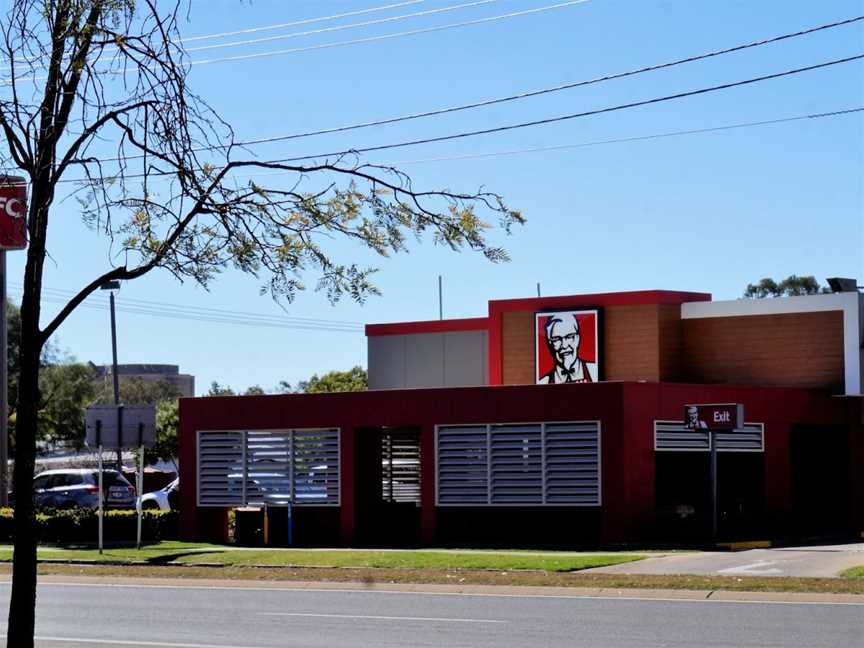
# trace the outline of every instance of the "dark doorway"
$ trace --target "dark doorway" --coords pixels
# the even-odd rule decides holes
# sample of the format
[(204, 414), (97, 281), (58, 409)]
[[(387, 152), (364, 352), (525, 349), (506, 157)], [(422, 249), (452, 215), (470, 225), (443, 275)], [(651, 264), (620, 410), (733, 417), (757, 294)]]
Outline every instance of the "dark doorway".
[(385, 427), (358, 429), (356, 437), (357, 452), (355, 466), (356, 513), (355, 528), (357, 543), (361, 545), (389, 547), (416, 546), (420, 543), (420, 428), (393, 428)]
[(849, 463), (849, 441), (847, 428), (842, 426), (794, 426), (791, 430), (791, 465), (793, 514), (792, 529), (795, 534), (804, 537), (821, 537), (828, 538), (845, 536), (851, 532)]
[[(710, 472), (710, 452), (665, 451), (655, 453), (655, 487), (657, 522), (657, 540), (675, 544), (689, 544), (709, 541), (711, 537), (712, 515)], [(764, 505), (764, 453), (719, 452), (717, 456), (718, 524), (718, 539), (722, 541), (746, 539), (761, 539), (766, 532)]]

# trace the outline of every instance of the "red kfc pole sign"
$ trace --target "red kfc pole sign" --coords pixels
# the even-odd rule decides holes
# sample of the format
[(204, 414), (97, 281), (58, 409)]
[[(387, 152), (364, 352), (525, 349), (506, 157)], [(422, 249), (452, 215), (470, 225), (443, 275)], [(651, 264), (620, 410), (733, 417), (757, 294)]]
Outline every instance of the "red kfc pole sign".
[(685, 427), (693, 429), (731, 430), (743, 428), (743, 404), (693, 404), (684, 406), (684, 421)]
[(9, 176), (0, 176), (0, 250), (21, 250), (26, 248), (27, 244), (26, 211), (27, 189), (25, 178)]

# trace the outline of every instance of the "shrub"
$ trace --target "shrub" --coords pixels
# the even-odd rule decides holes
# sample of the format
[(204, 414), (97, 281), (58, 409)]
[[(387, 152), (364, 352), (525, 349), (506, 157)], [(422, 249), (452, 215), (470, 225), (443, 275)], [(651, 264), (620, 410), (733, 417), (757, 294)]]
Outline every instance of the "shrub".
[[(97, 542), (98, 532), (98, 510), (85, 508), (39, 511), (36, 515), (37, 535), (40, 542), (61, 544), (92, 543)], [(149, 542), (178, 539), (178, 513), (174, 511), (144, 511), (142, 515), (142, 541)], [(106, 510), (104, 516), (104, 539), (105, 543), (135, 542), (137, 529), (137, 513), (133, 510)], [(4, 507), (0, 512), (0, 542), (12, 542), (14, 538), (13, 509)]]

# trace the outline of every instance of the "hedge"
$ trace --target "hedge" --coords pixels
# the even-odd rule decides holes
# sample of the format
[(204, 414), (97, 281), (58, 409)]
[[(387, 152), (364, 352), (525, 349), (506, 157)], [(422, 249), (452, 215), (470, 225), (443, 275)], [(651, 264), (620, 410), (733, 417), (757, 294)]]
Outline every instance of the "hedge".
[[(40, 542), (61, 544), (78, 543), (93, 543), (97, 541), (98, 533), (98, 513), (96, 509), (82, 508), (58, 510), (44, 510), (36, 513), (37, 536)], [(178, 539), (178, 511), (155, 511), (147, 510), (142, 513), (142, 541), (149, 542)], [(104, 514), (104, 540), (106, 544), (135, 542), (137, 530), (137, 513), (133, 510), (107, 510)], [(0, 508), (0, 542), (12, 542), (14, 538), (13, 508)]]

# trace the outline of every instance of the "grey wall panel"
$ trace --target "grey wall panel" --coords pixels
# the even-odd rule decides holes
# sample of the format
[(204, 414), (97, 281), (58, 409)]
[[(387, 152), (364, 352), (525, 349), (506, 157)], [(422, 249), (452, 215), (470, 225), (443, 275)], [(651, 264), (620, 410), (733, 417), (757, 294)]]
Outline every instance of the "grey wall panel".
[(488, 384), (487, 339), (487, 331), (465, 331), (444, 333), (444, 386), (480, 386)]
[(444, 386), (444, 334), (440, 333), (405, 335), (405, 387), (437, 387)]
[(488, 384), (487, 331), (458, 331), (458, 332), (371, 336), (367, 338), (369, 389), (386, 389), (419, 387), (480, 386)]
[(369, 389), (389, 389), (405, 387), (405, 335), (386, 335), (384, 336), (367, 336), (367, 358)]

